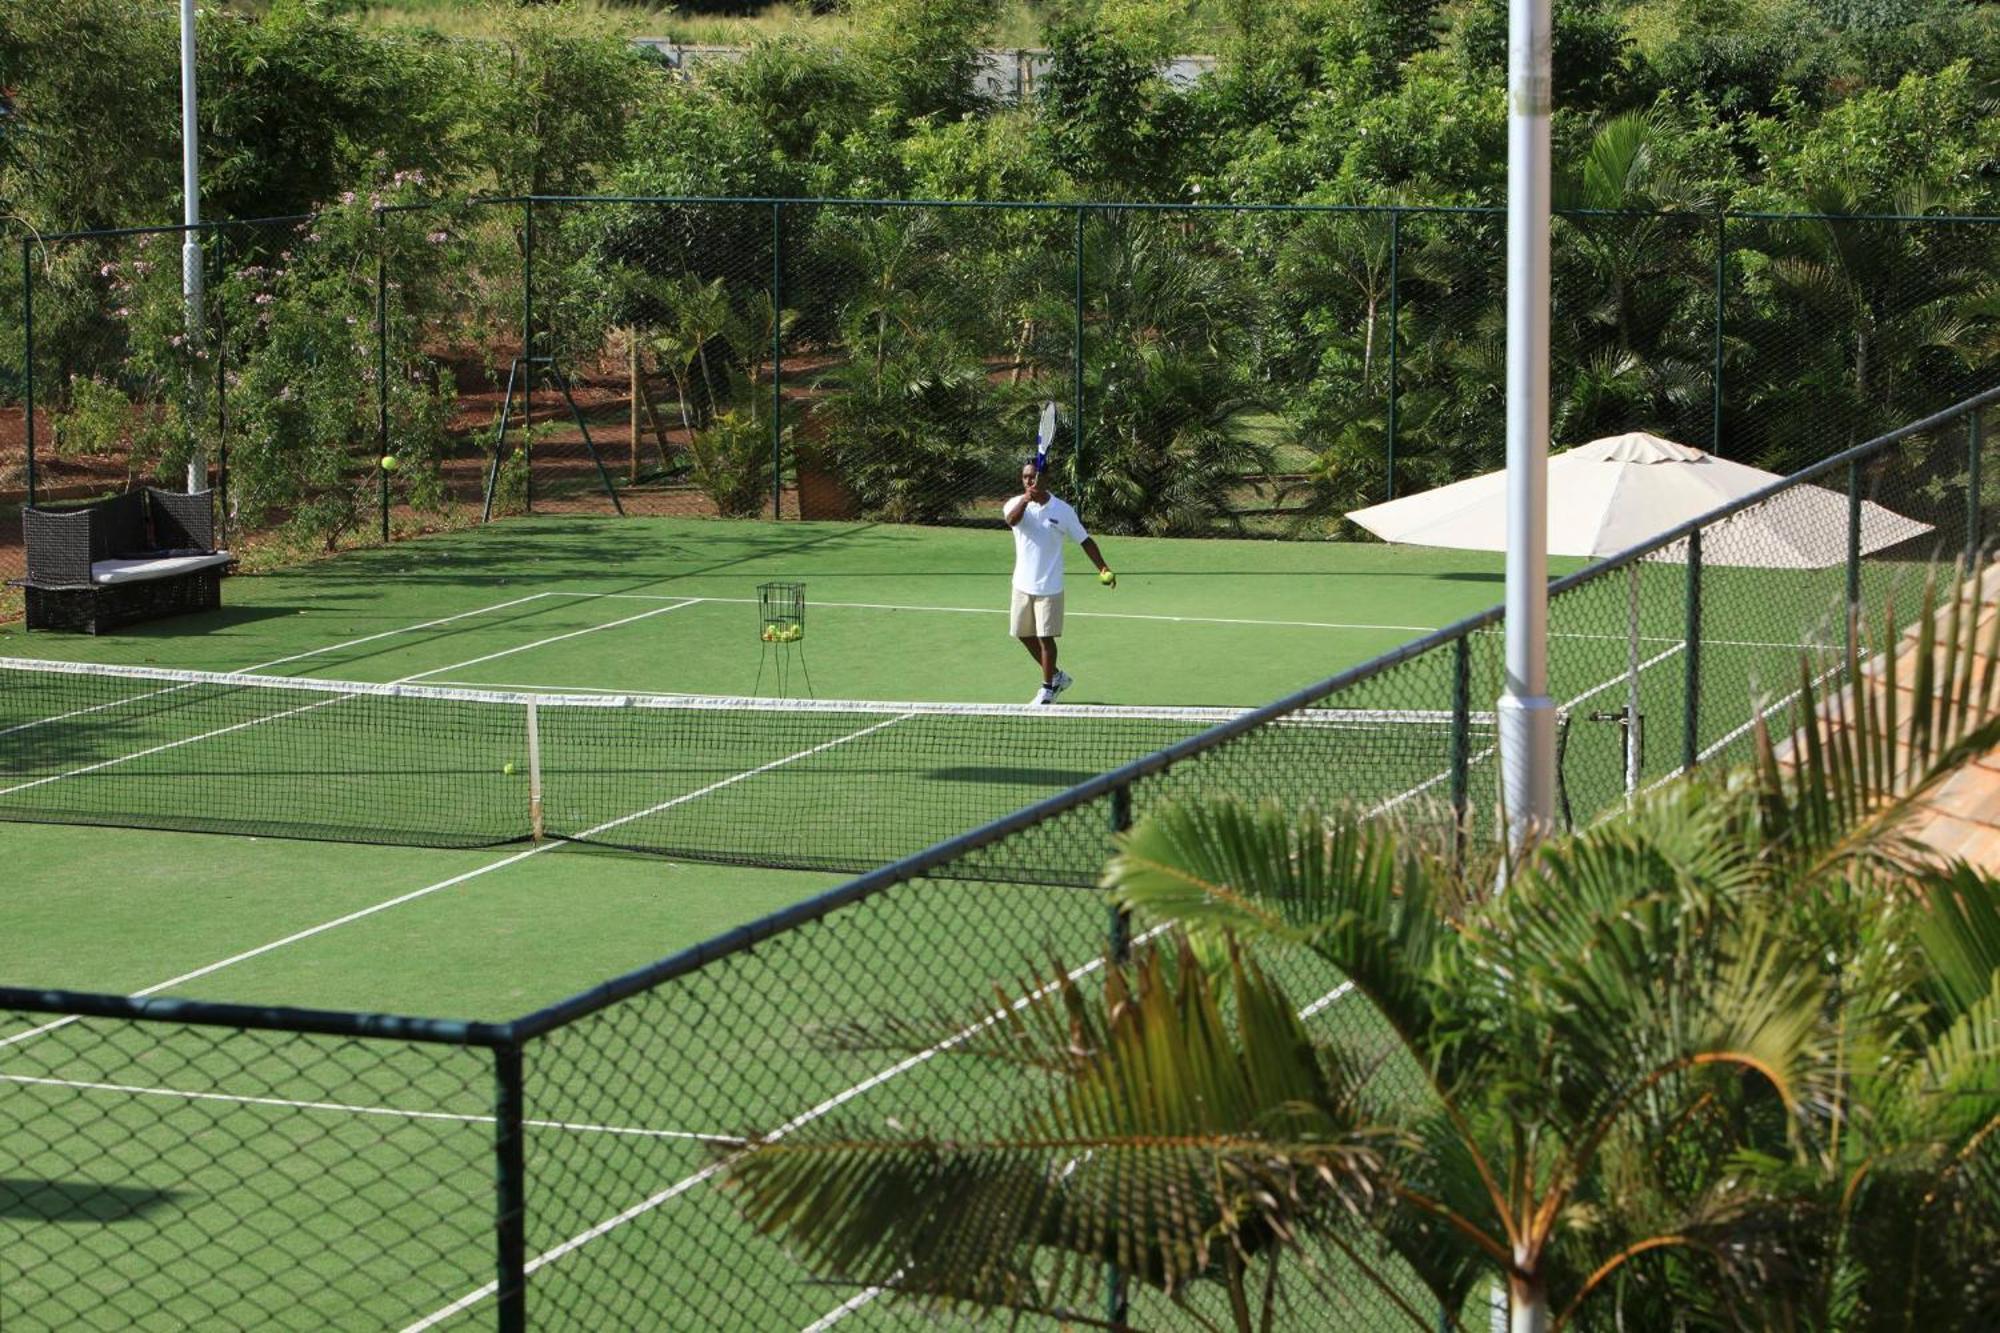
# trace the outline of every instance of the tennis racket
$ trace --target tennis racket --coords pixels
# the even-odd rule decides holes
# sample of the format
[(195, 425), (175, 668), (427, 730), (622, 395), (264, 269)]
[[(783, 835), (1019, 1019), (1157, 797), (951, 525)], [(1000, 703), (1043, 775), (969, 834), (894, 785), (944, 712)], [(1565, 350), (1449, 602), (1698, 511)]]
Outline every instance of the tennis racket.
[(1050, 451), (1054, 443), (1058, 423), (1057, 404), (1052, 400), (1044, 403), (1039, 419), (1036, 442), (1035, 465), (1038, 471), (1046, 473)]

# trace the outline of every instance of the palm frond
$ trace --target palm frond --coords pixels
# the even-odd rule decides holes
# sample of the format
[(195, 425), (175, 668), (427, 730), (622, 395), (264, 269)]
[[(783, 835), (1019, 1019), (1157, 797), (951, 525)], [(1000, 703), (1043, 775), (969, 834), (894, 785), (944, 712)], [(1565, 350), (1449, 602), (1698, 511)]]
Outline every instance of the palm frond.
[(1456, 872), (1444, 847), (1429, 843), (1414, 827), (1352, 811), (1329, 816), (1311, 807), (1292, 815), (1271, 802), (1253, 808), (1227, 797), (1190, 801), (1153, 814), (1123, 837), (1103, 879), (1121, 905), (1147, 916), (1308, 949), (1342, 972), (1385, 1018), (1426, 1071), (1444, 1054), (1434, 1046), (1435, 1016), (1424, 983), (1437, 951), (1452, 939), (1447, 919)]
[[(953, 1136), (819, 1122), (763, 1139), (728, 1158), (727, 1175), (753, 1224), (796, 1245), (818, 1272), (953, 1303), (1021, 1306), (1080, 1291), (1111, 1261), (1132, 1278), (1171, 1292), (1219, 1271), (1222, 1259), (1285, 1244), (1374, 1207), (1390, 1134), (1360, 1122), (1346, 1067), (1313, 1044), (1283, 988), (1238, 951), (1220, 976), (1200, 967), (1183, 937), (1168, 950), (1144, 948), (1131, 968), (1106, 966), (1098, 993), (1065, 972), (1004, 1006), (1016, 1044), (1045, 1048), (1032, 1065), (1061, 1074), (1007, 1132)], [(979, 1085), (980, 1093), (1003, 1102), (1023, 1096), (1017, 1085)]]

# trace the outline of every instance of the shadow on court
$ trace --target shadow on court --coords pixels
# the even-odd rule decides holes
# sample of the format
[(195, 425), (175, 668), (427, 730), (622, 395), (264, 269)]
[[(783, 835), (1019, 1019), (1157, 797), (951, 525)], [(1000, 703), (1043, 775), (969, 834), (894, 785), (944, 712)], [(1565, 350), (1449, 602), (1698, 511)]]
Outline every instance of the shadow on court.
[(106, 1223), (142, 1217), (158, 1208), (177, 1205), (178, 1195), (173, 1191), (80, 1181), (49, 1180), (15, 1177), (0, 1177), (0, 1219), (51, 1222)]

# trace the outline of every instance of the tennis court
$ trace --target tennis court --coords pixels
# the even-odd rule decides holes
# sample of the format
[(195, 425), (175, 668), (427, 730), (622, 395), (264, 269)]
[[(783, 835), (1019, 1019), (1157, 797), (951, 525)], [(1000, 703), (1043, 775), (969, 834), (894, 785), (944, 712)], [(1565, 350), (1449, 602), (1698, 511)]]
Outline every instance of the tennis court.
[[(1080, 682), (1054, 718), (1023, 715), (1035, 672), (1004, 631), (1005, 535), (865, 526), (532, 520), (342, 556), (300, 571), (231, 580), (223, 611), (94, 639), (0, 631), (0, 656), (294, 679), (302, 692), (222, 687), (178, 677), (0, 671), (13, 813), (151, 828), (7, 823), (10, 860), (34, 893), (10, 895), (0, 939), (0, 972), (17, 984), (278, 1005), (505, 1019), (826, 889), (843, 876), (775, 864), (876, 864), (1010, 810), (1491, 603), (1500, 574), (1490, 557), (1250, 542), (1106, 541), (1121, 587), (1076, 583), (1063, 661)], [(249, 1033), (220, 1046), (205, 1032), (41, 1021), (17, 1015), (0, 1041), (0, 1095), (11, 1143), (30, 1145), (0, 1213), (19, 1265), (0, 1294), (9, 1326), (65, 1322), (56, 1312), (122, 1308), (134, 1317), (314, 1326), (477, 1319), (437, 1293), (475, 1294), (491, 1264), (488, 1232), (468, 1223), (490, 1200), (491, 1083), (479, 1051), (413, 1044), (393, 1049)], [(728, 1097), (666, 1077), (636, 1106), (582, 1079), (537, 1113), (536, 1151), (575, 1180), (537, 1200), (535, 1238), (551, 1250), (643, 1201), (616, 1195), (636, 1175), (682, 1188), (592, 1242), (593, 1262), (552, 1265), (599, 1298), (619, 1283), (594, 1255), (701, 1266), (688, 1229), (727, 1228), (710, 1143), (758, 1126), (720, 1108), (751, 1093), (779, 1124), (829, 1099), (804, 1089), (878, 1087), (879, 1055), (810, 1056), (795, 1048), (811, 1018), (876, 1005), (864, 982), (773, 962), (772, 983), (798, 1027), (739, 1035), (742, 1052), (784, 1053), (789, 1072), (764, 1086), (754, 1059)], [(1057, 955), (1087, 961), (1102, 949), (1103, 916), (1093, 894), (985, 883), (936, 906), (921, 971), (970, 976), (1016, 972), (1020, 922), (1034, 920)], [(467, 698), (537, 699), (542, 718), (583, 717), (580, 731), (548, 727), (549, 819), (564, 819), (565, 776), (590, 775), (571, 833), (666, 805), (705, 812), (697, 845), (613, 834), (664, 855), (610, 855), (563, 841), (515, 842), (525, 811), (522, 733), (461, 720)], [(617, 705), (621, 695), (749, 695), (759, 687), (756, 587), (775, 578), (807, 583), (806, 671), (819, 698), (997, 705), (981, 712), (746, 710), (694, 714)], [(152, 1288), (192, 1266), (230, 1275), (175, 1304)], [(684, 995), (656, 1023), (711, 1039), (727, 1016), (687, 1014)], [(551, 1039), (547, 1059), (602, 1060), (582, 1033)], [(846, 1298), (798, 1292), (801, 1328)], [(896, 1075), (899, 1098), (932, 1075), (919, 1065)], [(667, 732), (630, 725), (653, 715), (679, 719)], [(301, 1186), (274, 1203), (273, 1172)], [(390, 686), (381, 696), (308, 683)], [(847, 764), (810, 763), (827, 744)], [(78, 1162), (76, 1125), (94, 1148)]]
[[(33, 893), (10, 895), (0, 933), (0, 973), (22, 985), (502, 1021), (808, 897), (845, 876), (1023, 805), (1488, 606), (1499, 597), (1498, 558), (1363, 545), (1108, 541), (1120, 588), (1076, 584), (1063, 662), (1080, 683), (1052, 716), (1020, 707), (1034, 676), (1000, 615), (1007, 555), (1002, 534), (885, 527), (527, 520), (229, 583), (224, 611), (100, 640), (1, 632), (0, 796), (15, 816), (149, 823), (151, 829), (8, 823), (10, 859)], [(17, 1262), (0, 1294), (9, 1327), (66, 1323), (64, 1312), (122, 1310), (135, 1322), (428, 1328), (490, 1319), (493, 1082), (488, 1053), (471, 1046), (93, 1022), (14, 1014), (0, 1038), (0, 1106), (23, 1176), (0, 1184), (0, 1230)], [(715, 1258), (746, 1243), (714, 1181), (735, 1137), (893, 1105), (977, 1119), (1009, 1102), (985, 1076), (931, 1056), (965, 1038), (951, 1032), (913, 1053), (827, 1049), (800, 1037), (820, 1021), (883, 1011), (956, 1014), (979, 978), (1020, 978), (1055, 957), (1088, 976), (1105, 944), (1103, 904), (1074, 885), (1103, 847), (1103, 826), (1068, 824), (975, 866), (971, 883), (931, 880), (560, 1028), (534, 1044), (524, 1148), (534, 1182), (527, 1233), (537, 1324), (600, 1327), (641, 1319), (642, 1290), (669, 1288), (718, 1328), (748, 1308), (800, 1328), (889, 1326), (912, 1318), (855, 1292), (819, 1289), (774, 1265), (760, 1301), (739, 1305), (741, 1275)], [(1566, 707), (1564, 786), (1579, 818), (1619, 798), (1628, 777), (1617, 710), (1635, 689), (1647, 725), (1642, 781), (1678, 765), (1685, 726), (1687, 578), (1670, 560), (1581, 586), (1553, 602), (1557, 694)], [(1472, 803), (1491, 803), (1491, 734), (1449, 731), (1450, 690), (1389, 671), (1298, 726), (1257, 732), (1256, 764), (1288, 764), (1300, 790), (1386, 803), (1442, 792), (1455, 744), (1471, 746)], [(1839, 574), (1706, 569), (1697, 745), (1716, 744), (1747, 718), (1751, 697), (1796, 687), (1802, 607), (1838, 601)], [(758, 687), (756, 584), (775, 578), (807, 583), (806, 665), (819, 698), (896, 703), (782, 708), (671, 696), (746, 696)], [(526, 717), (537, 716), (551, 839), (528, 842)], [(1466, 682), (1475, 711), (1497, 694), (1498, 636), (1475, 635)], [(1338, 976), (1299, 978), (1318, 1022), (1343, 1022)], [(84, 653), (127, 674), (31, 668)], [(975, 982), (947, 996), (912, 989), (922, 977)], [(1907, 566), (1875, 564), (1870, 588), (1906, 577)], [(250, 672), (262, 686), (173, 672)]]

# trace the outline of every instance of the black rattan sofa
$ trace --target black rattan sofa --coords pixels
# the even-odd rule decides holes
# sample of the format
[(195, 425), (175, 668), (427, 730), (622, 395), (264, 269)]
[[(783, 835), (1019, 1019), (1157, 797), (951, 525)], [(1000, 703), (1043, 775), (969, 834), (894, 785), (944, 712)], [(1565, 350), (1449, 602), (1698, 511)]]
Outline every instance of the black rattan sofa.
[(216, 550), (210, 494), (179, 494), (149, 488), (74, 507), (29, 507), (21, 511), (26, 549), (25, 607), (27, 627), (99, 633), (125, 624), (220, 606), (220, 577), (233, 562), (228, 552)]

